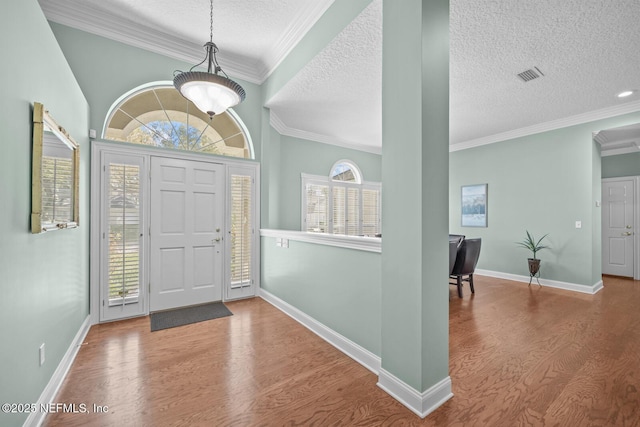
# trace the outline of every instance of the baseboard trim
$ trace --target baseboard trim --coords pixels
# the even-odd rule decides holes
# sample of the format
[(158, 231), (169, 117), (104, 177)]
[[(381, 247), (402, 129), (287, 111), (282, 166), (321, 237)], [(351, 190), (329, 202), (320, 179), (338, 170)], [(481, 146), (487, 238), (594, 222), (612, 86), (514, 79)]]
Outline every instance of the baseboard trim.
[[(603, 281), (601, 280), (591, 286), (558, 281), (546, 279), (539, 279), (540, 285), (548, 287), (566, 290), (593, 295), (603, 289)], [(476, 269), (475, 273), (479, 275), (487, 276), (515, 281), (529, 283), (531, 277), (488, 270)], [(537, 286), (537, 281), (534, 279), (532, 283)]]
[(424, 418), (443, 404), (453, 396), (451, 378), (448, 376), (424, 392), (419, 392), (387, 371), (381, 368), (379, 374), (378, 386), (420, 417)]
[[(91, 316), (88, 315), (83, 322), (62, 359), (53, 374), (47, 385), (41, 394), (37, 402), (37, 408), (53, 402), (76, 357), (80, 347), (85, 339), (88, 332), (91, 326)], [(47, 414), (39, 411), (35, 411), (30, 413), (23, 426), (40, 426), (44, 420)]]
[(378, 375), (381, 365), (381, 359), (377, 356), (366, 349), (331, 329), (305, 313), (274, 295), (263, 289), (259, 289), (259, 296), (301, 324), (306, 327), (332, 345), (375, 374)]

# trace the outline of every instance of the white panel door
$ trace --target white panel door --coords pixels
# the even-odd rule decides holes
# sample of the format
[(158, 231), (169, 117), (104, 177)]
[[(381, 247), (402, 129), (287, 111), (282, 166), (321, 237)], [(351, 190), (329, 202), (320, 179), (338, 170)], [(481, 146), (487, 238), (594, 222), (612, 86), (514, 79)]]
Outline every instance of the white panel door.
[(602, 236), (603, 274), (607, 274), (620, 276), (633, 277), (634, 243), (634, 228), (634, 180), (616, 180), (614, 181), (603, 181), (602, 186)]
[(193, 161), (153, 157), (151, 161), (150, 292), (150, 312), (222, 300), (223, 257), (224, 213), (225, 170), (223, 165)]

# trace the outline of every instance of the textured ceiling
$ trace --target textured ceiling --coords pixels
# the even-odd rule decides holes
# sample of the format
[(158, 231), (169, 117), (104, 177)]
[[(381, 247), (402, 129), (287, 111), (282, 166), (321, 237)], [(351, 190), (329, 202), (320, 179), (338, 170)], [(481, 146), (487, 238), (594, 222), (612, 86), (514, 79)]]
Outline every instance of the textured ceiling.
[[(283, 133), (309, 137), (326, 142), (372, 151), (381, 146), (381, 91), (382, 23), (382, 0), (375, 0), (272, 98), (266, 104), (286, 128), (278, 129)], [(278, 123), (273, 124), (278, 128)]]
[[(640, 0), (451, 0), (450, 141), (452, 150), (460, 149), (629, 112), (640, 110), (639, 92), (620, 100), (615, 95), (624, 89), (640, 89)], [(266, 104), (273, 110), (272, 123), (281, 133), (377, 152), (381, 146), (381, 37), (382, 15), (381, 0), (374, 1)], [(202, 59), (202, 44), (209, 39), (209, 4), (204, 0), (39, 0), (50, 20), (195, 63)], [(334, 0), (214, 0), (214, 40), (220, 48), (220, 63), (230, 76), (261, 84)], [(525, 83), (516, 74), (536, 66), (545, 75)], [(602, 133), (604, 151), (616, 146), (615, 136)]]
[[(640, 48), (640, 2), (636, 0), (603, 1), (599, 0), (484, 0), (452, 0), (451, 5), (451, 116), (450, 137), (452, 144), (468, 142), (519, 129), (638, 101), (637, 97), (620, 99), (615, 96), (622, 90), (640, 88)], [(541, 78), (525, 83), (515, 75), (536, 65), (545, 75)]]

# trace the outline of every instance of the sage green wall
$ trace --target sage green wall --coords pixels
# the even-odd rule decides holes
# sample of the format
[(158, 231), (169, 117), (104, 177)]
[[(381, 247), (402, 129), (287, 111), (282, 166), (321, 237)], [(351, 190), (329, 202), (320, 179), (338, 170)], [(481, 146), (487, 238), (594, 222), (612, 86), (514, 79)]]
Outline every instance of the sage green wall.
[[(172, 81), (174, 70), (186, 70), (193, 65), (72, 28), (54, 23), (49, 23), (91, 107), (90, 127), (101, 135), (107, 113), (115, 101), (126, 92), (146, 83), (160, 81)], [(236, 79), (243, 87), (247, 93), (246, 100), (233, 109), (243, 121), (251, 136), (257, 159), (260, 155), (262, 100), (261, 87), (251, 83)]]
[[(3, 57), (0, 78), (4, 85), (0, 102), (3, 154), (0, 158), (0, 196), (4, 202), (0, 214), (2, 229), (0, 241), (0, 397), (0, 403), (32, 403), (37, 401), (88, 314), (88, 238), (89, 234), (88, 187), (88, 104), (76, 81), (36, 0), (12, 0), (3, 3), (3, 10), (0, 16), (0, 51)], [(80, 228), (35, 235), (30, 233), (31, 184), (32, 106), (34, 101), (41, 102), (57, 121), (67, 129), (80, 145), (81, 155), (80, 178)], [(0, 414), (0, 426), (20, 426), (28, 414)], [(39, 367), (39, 345), (46, 344), (46, 362)]]
[(640, 176), (640, 152), (635, 153), (630, 153), (612, 156), (607, 156), (602, 158), (602, 178), (611, 178), (629, 176)]
[(268, 108), (263, 108), (261, 153), (261, 228), (277, 229), (280, 228), (280, 165), (280, 145), (281, 136), (275, 129), (271, 127), (269, 122), (270, 112)]
[[(465, 150), (450, 153), (450, 232), (471, 237), (481, 237), (483, 241), (478, 268), (500, 272), (528, 276), (526, 258), (531, 254), (513, 244), (523, 238), (527, 229), (537, 237), (549, 232), (548, 243), (552, 249), (541, 251), (538, 256), (543, 260), (541, 277), (562, 282), (591, 286), (601, 281), (600, 239), (601, 213), (595, 202), (601, 199), (601, 170), (611, 169), (607, 157), (600, 161), (599, 148), (592, 138), (593, 132), (640, 122), (640, 112), (623, 115)], [(462, 185), (488, 183), (488, 228), (460, 227), (460, 193)], [(582, 221), (582, 229), (575, 229), (576, 220)]]
[[(546, 242), (552, 247), (537, 254), (542, 261), (541, 277), (575, 284), (594, 285), (591, 267), (593, 238), (591, 230), (595, 222), (592, 212), (593, 159), (591, 132), (585, 127), (573, 127), (452, 153), (450, 157), (450, 214), (450, 229), (452, 233), (482, 238), (482, 248), (478, 268), (528, 276), (526, 257), (532, 256), (529, 252), (516, 246), (514, 242), (522, 240), (527, 229), (537, 238), (549, 232)], [(462, 185), (488, 183), (488, 228), (460, 227), (460, 189)], [(576, 220), (582, 221), (582, 229), (575, 229)]]
[(381, 155), (344, 148), (332, 145), (285, 136), (281, 136), (280, 147), (279, 174), (279, 181), (277, 186), (279, 190), (279, 228), (290, 230), (301, 230), (301, 173), (324, 176), (328, 177), (331, 169), (335, 162), (342, 159), (352, 160), (362, 172), (364, 180), (369, 181), (381, 182)]
[[(261, 245), (261, 287), (376, 355), (380, 356), (380, 254), (292, 241), (288, 249), (276, 247), (274, 239), (263, 237)], [(301, 230), (301, 173), (328, 176), (334, 163), (341, 159), (348, 159), (357, 164), (367, 181), (381, 181), (381, 156), (364, 152), (278, 134), (273, 128), (265, 129), (269, 116), (263, 115), (262, 198), (262, 228)], [(369, 4), (371, 0), (336, 1), (264, 84), (265, 102), (302, 68)]]
[(289, 248), (276, 247), (275, 238), (262, 237), (261, 250), (263, 258), (268, 261), (262, 263), (261, 287), (340, 334), (380, 357), (380, 254), (376, 253), (307, 243), (289, 240)]

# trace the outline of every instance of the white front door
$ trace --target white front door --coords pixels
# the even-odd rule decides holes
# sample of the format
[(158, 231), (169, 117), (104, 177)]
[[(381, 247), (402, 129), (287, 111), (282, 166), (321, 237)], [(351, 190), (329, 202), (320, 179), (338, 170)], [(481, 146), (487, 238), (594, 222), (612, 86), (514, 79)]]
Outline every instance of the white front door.
[(195, 161), (153, 157), (151, 161), (150, 270), (150, 312), (222, 300), (223, 257), (224, 215), (225, 170), (223, 165)]
[(602, 249), (603, 263), (602, 270), (603, 274), (607, 274), (620, 276), (633, 277), (634, 272), (634, 182), (631, 178), (630, 179), (603, 180), (602, 187)]

